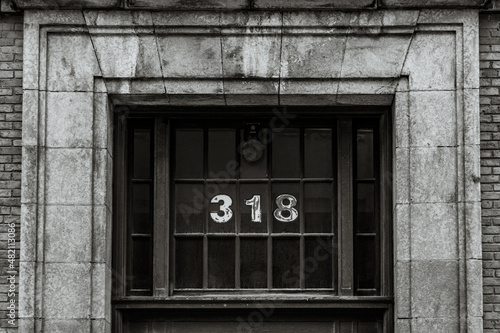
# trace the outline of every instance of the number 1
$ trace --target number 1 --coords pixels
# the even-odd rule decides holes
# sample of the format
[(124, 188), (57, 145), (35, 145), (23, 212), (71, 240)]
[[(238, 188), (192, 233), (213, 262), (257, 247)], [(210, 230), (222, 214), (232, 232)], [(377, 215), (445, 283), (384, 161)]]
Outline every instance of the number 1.
[(254, 195), (251, 199), (247, 200), (245, 200), (245, 205), (247, 205), (251, 206), (251, 218), (252, 222), (260, 223), (261, 221), (261, 206), (260, 195)]

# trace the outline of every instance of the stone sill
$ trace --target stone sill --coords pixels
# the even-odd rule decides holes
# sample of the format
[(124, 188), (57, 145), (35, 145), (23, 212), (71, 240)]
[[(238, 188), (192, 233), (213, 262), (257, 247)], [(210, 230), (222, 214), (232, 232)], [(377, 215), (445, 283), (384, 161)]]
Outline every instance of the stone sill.
[(248, 0), (200, 0), (194, 1), (174, 0), (81, 0), (77, 2), (73, 0), (2, 0), (1, 12), (29, 9), (45, 9), (49, 10), (60, 9), (121, 9), (144, 10), (265, 10), (350, 10), (373, 9), (387, 9), (392, 8), (403, 9), (416, 8), (420, 9), (425, 8), (482, 8), (485, 0), (429, 0), (425, 1), (419, 0), (359, 0), (355, 1), (349, 0)]

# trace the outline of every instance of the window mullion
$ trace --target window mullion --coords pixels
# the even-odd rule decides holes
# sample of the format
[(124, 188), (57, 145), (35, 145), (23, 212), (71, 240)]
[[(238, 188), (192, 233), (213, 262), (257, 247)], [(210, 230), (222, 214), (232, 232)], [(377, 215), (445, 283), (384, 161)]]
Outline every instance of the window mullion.
[(339, 121), (338, 141), (339, 145), (339, 163), (338, 168), (339, 190), (339, 251), (340, 249), (339, 258), (339, 295), (349, 296), (354, 294), (354, 290), (353, 283), (354, 279), (353, 246), (353, 200), (352, 195), (353, 187), (353, 160), (352, 156), (353, 149), (352, 144), (352, 119), (343, 119)]

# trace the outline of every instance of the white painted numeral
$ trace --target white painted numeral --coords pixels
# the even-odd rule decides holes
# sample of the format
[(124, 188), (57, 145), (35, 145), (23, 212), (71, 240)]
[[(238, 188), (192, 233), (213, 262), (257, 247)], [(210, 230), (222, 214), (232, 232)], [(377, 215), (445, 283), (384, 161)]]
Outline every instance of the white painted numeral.
[[(276, 204), (278, 207), (274, 212), (274, 216), (278, 221), (285, 222), (291, 222), (297, 219), (298, 215), (298, 211), (294, 207), (297, 203), (297, 199), (293, 195), (285, 194), (281, 194), (276, 199)], [(288, 204), (284, 204), (285, 199), (289, 201)], [(283, 212), (289, 212), (284, 217)]]
[(210, 215), (213, 220), (217, 223), (225, 223), (229, 221), (233, 215), (233, 211), (229, 208), (232, 204), (232, 199), (228, 195), (220, 194), (221, 195), (217, 195), (212, 198), (211, 203), (219, 203), (220, 201), (224, 202), (220, 205), (219, 209), (223, 214), (221, 217), (218, 212), (211, 212)]
[(261, 221), (261, 204), (260, 195), (254, 195), (251, 199), (247, 200), (245, 200), (245, 205), (247, 205), (251, 206), (251, 218), (252, 222), (260, 223)]

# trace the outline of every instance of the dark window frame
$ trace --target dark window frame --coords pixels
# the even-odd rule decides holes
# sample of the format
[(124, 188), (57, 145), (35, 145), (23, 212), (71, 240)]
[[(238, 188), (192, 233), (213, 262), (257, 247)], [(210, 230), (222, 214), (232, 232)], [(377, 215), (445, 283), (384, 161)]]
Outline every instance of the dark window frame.
[[(244, 117), (248, 112), (268, 117), (269, 111), (261, 113), (262, 109), (242, 108), (212, 109), (191, 107), (157, 110), (140, 110), (134, 113), (116, 114), (115, 121), (114, 180), (114, 211), (113, 270), (114, 274), (112, 295), (115, 321), (126, 308), (167, 308), (179, 306), (180, 302), (207, 302), (216, 307), (229, 299), (236, 304), (247, 302), (255, 293), (228, 294), (223, 292), (205, 297), (203, 294), (181, 295), (182, 299), (173, 294), (173, 287), (169, 282), (173, 273), (171, 266), (173, 252), (169, 250), (172, 239), (169, 223), (160, 223), (169, 220), (171, 206), (170, 197), (171, 180), (169, 155), (170, 126), (168, 119), (188, 118), (199, 119), (196, 115), (205, 114), (217, 118), (230, 114), (236, 117)], [(338, 210), (341, 247), (348, 248), (357, 246), (354, 234), (355, 180), (354, 168), (356, 160), (353, 150), (355, 145), (353, 131), (363, 125), (357, 121), (360, 117), (378, 119), (376, 140), (380, 142), (379, 159), (379, 179), (374, 183), (379, 189), (378, 204), (380, 220), (377, 244), (380, 248), (377, 269), (379, 292), (377, 296), (355, 292), (356, 276), (356, 264), (353, 257), (354, 249), (349, 256), (339, 254), (338, 281), (339, 294), (335, 296), (324, 295), (317, 303), (324, 307), (387, 308), (385, 321), (389, 330), (392, 324), (392, 307), (393, 300), (392, 283), (392, 202), (391, 183), (392, 157), (390, 108), (368, 107), (326, 108), (311, 107), (314, 111), (309, 113), (307, 117), (335, 119), (338, 124), (337, 130), (338, 150), (332, 161), (338, 160)], [(152, 276), (152, 287), (150, 293), (142, 291), (131, 294), (127, 286), (127, 276), (130, 276), (130, 255), (126, 255), (130, 239), (125, 227), (129, 222), (130, 206), (127, 182), (131, 164), (129, 158), (130, 145), (127, 141), (131, 127), (127, 124), (142, 124), (149, 121), (154, 134), (154, 192), (153, 196), (154, 234), (152, 245), (154, 255), (151, 262)], [(299, 307), (305, 304), (303, 300), (288, 298), (286, 293), (282, 293), (273, 298), (286, 303), (295, 302), (294, 306)], [(292, 113), (305, 108), (288, 108), (288, 113)], [(347, 208), (350, 213), (345, 214), (341, 206)], [(170, 255), (157, 255), (157, 253), (169, 253)], [(345, 271), (342, 267), (349, 267)]]

